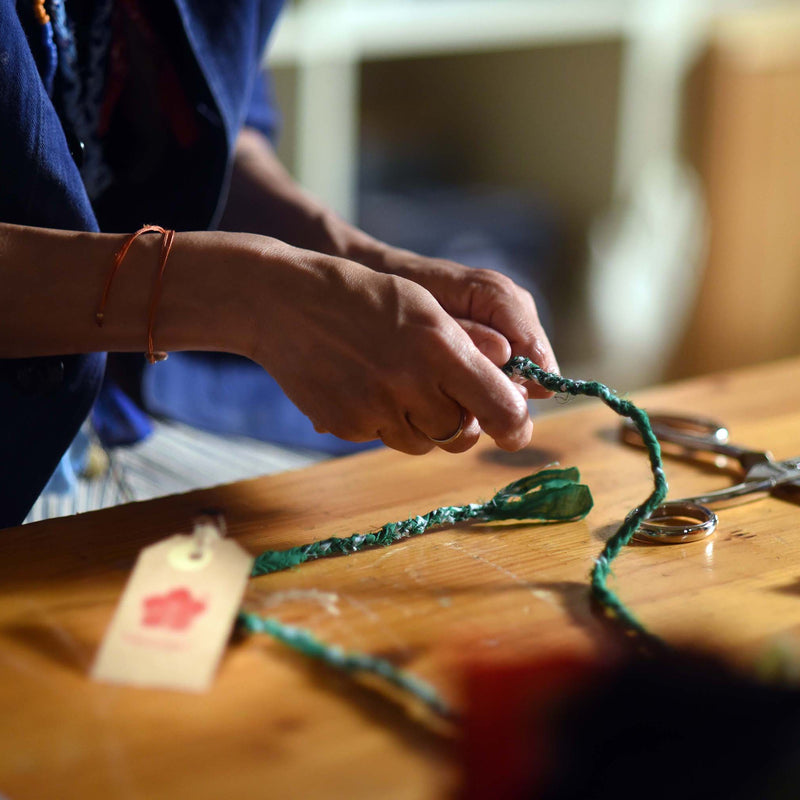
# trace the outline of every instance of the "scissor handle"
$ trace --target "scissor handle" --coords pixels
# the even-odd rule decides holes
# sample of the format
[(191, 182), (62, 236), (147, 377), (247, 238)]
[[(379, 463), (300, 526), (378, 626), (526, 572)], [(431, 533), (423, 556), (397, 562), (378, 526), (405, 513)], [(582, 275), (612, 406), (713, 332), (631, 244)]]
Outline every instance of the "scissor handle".
[[(662, 413), (648, 413), (653, 432), (659, 441), (678, 445), (684, 451), (682, 455), (690, 455), (698, 453), (713, 453), (734, 459), (747, 471), (756, 464), (771, 460), (770, 453), (748, 450), (728, 443), (728, 431), (726, 427), (711, 418), (697, 416)], [(624, 442), (638, 446), (643, 446), (641, 435), (629, 420), (625, 420), (622, 426), (621, 437)]]

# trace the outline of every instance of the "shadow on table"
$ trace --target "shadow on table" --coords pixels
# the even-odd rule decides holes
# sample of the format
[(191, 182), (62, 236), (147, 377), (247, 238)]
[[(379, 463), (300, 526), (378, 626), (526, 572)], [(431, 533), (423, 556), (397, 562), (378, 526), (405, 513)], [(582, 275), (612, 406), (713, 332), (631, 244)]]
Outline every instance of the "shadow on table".
[[(378, 725), (402, 741), (407, 748), (424, 753), (426, 757), (433, 760), (453, 758), (457, 732), (455, 720), (446, 720), (425, 709), (419, 702), (373, 677), (345, 673), (276, 644), (266, 637), (261, 637), (269, 651), (265, 657), (278, 659), (290, 665), (292, 669), (303, 671), (317, 690), (322, 690), (336, 696), (341, 702), (357, 712), (369, 725)], [(244, 642), (237, 636), (240, 646)]]
[(496, 448), (488, 448), (479, 452), (479, 459), (494, 464), (535, 471), (560, 461), (561, 454), (556, 451), (537, 447), (529, 447), (516, 452), (509, 452)]

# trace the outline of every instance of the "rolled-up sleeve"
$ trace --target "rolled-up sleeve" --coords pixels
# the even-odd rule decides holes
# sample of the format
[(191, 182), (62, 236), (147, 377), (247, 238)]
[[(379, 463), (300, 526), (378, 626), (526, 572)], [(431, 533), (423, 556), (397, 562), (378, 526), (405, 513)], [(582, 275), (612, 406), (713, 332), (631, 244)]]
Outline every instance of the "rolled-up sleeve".
[(245, 120), (245, 125), (261, 132), (274, 143), (280, 131), (281, 116), (275, 101), (271, 76), (268, 70), (260, 69), (253, 83), (253, 87)]

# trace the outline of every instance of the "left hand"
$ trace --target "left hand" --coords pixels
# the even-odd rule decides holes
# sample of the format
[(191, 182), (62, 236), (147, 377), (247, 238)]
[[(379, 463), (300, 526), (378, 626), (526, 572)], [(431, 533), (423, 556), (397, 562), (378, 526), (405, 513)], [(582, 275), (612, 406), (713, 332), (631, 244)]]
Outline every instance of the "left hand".
[[(481, 352), (498, 366), (502, 366), (512, 355), (525, 355), (548, 372), (558, 372), (559, 368), (551, 346), (540, 322), (534, 299), (530, 293), (499, 272), (467, 267), (452, 261), (424, 257), (409, 251), (387, 247), (382, 249), (379, 263), (372, 261), (372, 267), (413, 281), (427, 289), (447, 312), (459, 322)], [(528, 382), (527, 387), (532, 397), (545, 398), (553, 394), (533, 382)]]

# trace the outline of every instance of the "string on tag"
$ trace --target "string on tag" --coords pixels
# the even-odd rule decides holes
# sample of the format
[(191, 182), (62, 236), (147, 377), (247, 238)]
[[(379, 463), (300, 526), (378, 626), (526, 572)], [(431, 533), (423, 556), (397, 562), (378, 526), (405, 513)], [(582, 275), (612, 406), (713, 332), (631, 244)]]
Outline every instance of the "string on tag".
[(211, 544), (218, 539), (224, 538), (227, 532), (226, 523), (223, 515), (218, 515), (213, 516), (205, 514), (197, 518), (194, 523), (194, 527), (192, 537), (192, 551), (189, 555), (190, 559), (199, 560), (206, 555)]

